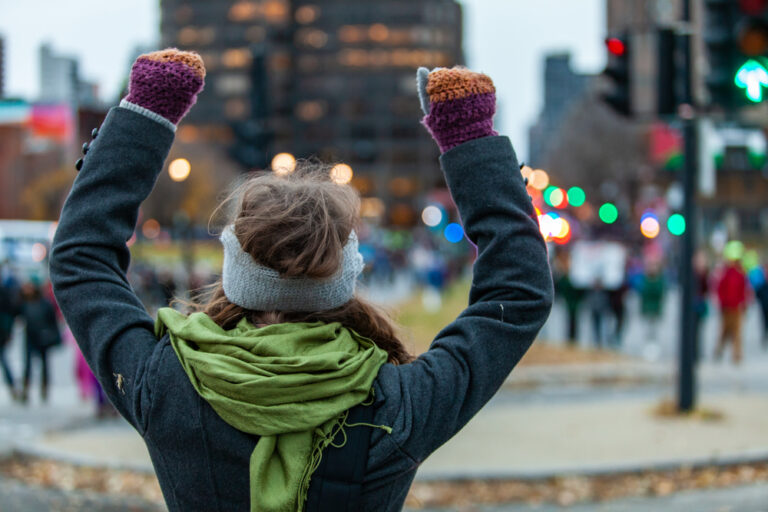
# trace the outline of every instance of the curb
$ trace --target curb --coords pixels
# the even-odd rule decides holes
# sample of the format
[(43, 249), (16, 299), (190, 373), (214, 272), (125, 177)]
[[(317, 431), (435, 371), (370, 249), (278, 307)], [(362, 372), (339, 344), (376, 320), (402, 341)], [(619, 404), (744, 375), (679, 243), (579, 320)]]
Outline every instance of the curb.
[(98, 468), (103, 468), (116, 471), (126, 471), (144, 474), (155, 474), (155, 470), (151, 463), (140, 463), (120, 461), (107, 461), (100, 457), (79, 454), (75, 454), (51, 448), (42, 448), (28, 442), (14, 444), (9, 456), (27, 457), (44, 460), (50, 460), (79, 467)]
[(595, 477), (664, 472), (685, 468), (696, 469), (711, 467), (725, 467), (746, 464), (755, 464), (768, 463), (768, 450), (763, 449), (719, 456), (690, 458), (681, 460), (663, 460), (642, 462), (638, 461), (609, 465), (583, 465), (579, 467), (569, 466), (564, 466), (532, 471), (501, 471), (485, 472), (481, 471), (463, 472), (450, 472), (430, 471), (424, 474), (418, 472), (414, 481), (426, 483), (480, 480), (488, 481), (501, 480), (538, 481), (569, 477)]
[(655, 384), (667, 385), (673, 382), (674, 370), (666, 365), (600, 363), (588, 365), (550, 365), (524, 366), (515, 368), (505, 382), (503, 387), (508, 390), (527, 389), (542, 387), (557, 387), (579, 385), (594, 387), (623, 385), (628, 387), (633, 386)]

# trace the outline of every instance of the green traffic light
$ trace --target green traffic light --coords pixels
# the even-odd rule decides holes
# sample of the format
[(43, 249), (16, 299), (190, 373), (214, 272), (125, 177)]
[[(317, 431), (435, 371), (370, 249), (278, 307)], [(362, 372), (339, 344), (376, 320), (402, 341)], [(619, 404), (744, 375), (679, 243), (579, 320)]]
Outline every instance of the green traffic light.
[(615, 205), (611, 203), (604, 203), (600, 208), (598, 212), (600, 218), (604, 223), (609, 224), (613, 224), (618, 218), (618, 211)]
[(673, 214), (668, 218), (667, 223), (667, 227), (671, 234), (676, 236), (680, 236), (685, 233), (686, 226), (686, 222), (684, 217), (680, 214)]
[(579, 207), (583, 205), (586, 198), (584, 190), (579, 187), (574, 186), (569, 189), (567, 193), (568, 201), (571, 206), (575, 207)]
[(737, 72), (735, 76), (734, 83), (739, 87), (745, 89), (745, 93), (748, 99), (755, 103), (760, 103), (763, 99), (763, 87), (768, 87), (768, 71), (762, 63), (754, 59), (749, 59)]

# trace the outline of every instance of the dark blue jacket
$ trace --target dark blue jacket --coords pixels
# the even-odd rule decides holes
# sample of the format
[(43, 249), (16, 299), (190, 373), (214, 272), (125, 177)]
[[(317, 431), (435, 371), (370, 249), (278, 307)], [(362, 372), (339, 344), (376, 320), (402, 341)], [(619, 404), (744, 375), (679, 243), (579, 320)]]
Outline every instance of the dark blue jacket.
[[(258, 439), (228, 426), (195, 392), (166, 337), (155, 338), (152, 319), (125, 279), (130, 257), (126, 242), (133, 232), (140, 203), (150, 194), (173, 140), (173, 132), (153, 120), (123, 108), (111, 109), (88, 153), (63, 210), (52, 249), (51, 276), (59, 305), (87, 360), (114, 405), (145, 439), (167, 504), (171, 511), (224, 511), (249, 510), (249, 458)], [(400, 511), (419, 464), (461, 429), (496, 392), (533, 341), (551, 309), (552, 286), (546, 251), (509, 139), (505, 137), (489, 137), (468, 142), (444, 154), (440, 161), (469, 238), (479, 248), (467, 308), (437, 335), (429, 351), (407, 366), (383, 365), (375, 383), (375, 423), (393, 427), (391, 435), (376, 428), (371, 437), (363, 493), (362, 511)]]

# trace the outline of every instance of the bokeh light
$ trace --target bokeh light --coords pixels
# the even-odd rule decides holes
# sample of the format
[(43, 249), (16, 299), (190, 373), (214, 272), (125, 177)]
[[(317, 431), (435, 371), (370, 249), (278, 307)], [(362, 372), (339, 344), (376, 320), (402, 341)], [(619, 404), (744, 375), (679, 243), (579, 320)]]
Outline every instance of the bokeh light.
[(733, 240), (728, 242), (727, 242), (723, 250), (723, 254), (726, 260), (731, 261), (736, 261), (740, 260), (743, 256), (745, 251), (744, 246), (742, 242), (737, 240)]
[(531, 172), (529, 176), (529, 185), (534, 188), (538, 190), (542, 190), (546, 189), (549, 185), (550, 181), (549, 175), (544, 170), (538, 169)]
[(526, 165), (524, 165), (521, 169), (521, 174), (523, 178), (529, 178), (530, 180), (530, 176), (533, 171), (534, 170), (530, 167)]
[(640, 228), (642, 233), (646, 238), (653, 239), (659, 235), (660, 231), (660, 225), (658, 220), (654, 216), (650, 215), (642, 220)]
[(160, 235), (161, 229), (159, 222), (157, 220), (150, 218), (142, 224), (142, 233), (144, 237), (151, 240), (156, 239)]
[(42, 243), (37, 242), (33, 244), (31, 248), (31, 254), (33, 261), (38, 262), (42, 262), (45, 258), (47, 254), (47, 250), (46, 246)]
[(439, 207), (432, 205), (425, 207), (422, 213), (422, 219), (425, 225), (432, 227), (436, 227), (442, 222), (443, 218), (443, 213)]
[(296, 164), (296, 159), (291, 153), (279, 153), (272, 158), (271, 167), (274, 172), (279, 175), (286, 175), (291, 173), (295, 170)]
[(463, 239), (464, 235), (464, 231), (461, 225), (457, 223), (451, 223), (446, 226), (444, 231), (444, 235), (447, 240), (452, 243), (458, 243)]
[(349, 183), (352, 179), (353, 175), (353, 170), (348, 164), (340, 163), (335, 165), (334, 165), (330, 172), (330, 176), (331, 180), (340, 185), (344, 185)]
[(680, 236), (685, 233), (686, 227), (686, 222), (684, 217), (680, 214), (673, 214), (668, 218), (667, 223), (667, 228), (671, 234), (676, 236)]
[(599, 209), (598, 213), (599, 217), (604, 223), (609, 224), (613, 224), (618, 218), (618, 210), (614, 204), (610, 203), (604, 203)]
[(542, 193), (542, 197), (545, 203), (549, 206), (553, 206), (551, 198), (551, 194), (558, 188), (554, 186), (548, 186)]
[(187, 179), (190, 174), (191, 170), (191, 164), (187, 159), (183, 158), (177, 158), (170, 163), (168, 168), (168, 172), (171, 179), (176, 182), (181, 182)]
[(754, 250), (748, 250), (744, 255), (742, 259), (742, 264), (746, 271), (750, 271), (760, 266), (760, 258), (758, 252)]
[(567, 193), (568, 202), (571, 206), (575, 207), (579, 207), (583, 205), (586, 200), (586, 196), (584, 191), (581, 187), (574, 186), (569, 189)]
[(568, 202), (566, 193), (563, 189), (559, 188), (555, 188), (551, 193), (549, 197), (551, 203), (553, 207), (560, 209), (566, 208), (568, 206)]

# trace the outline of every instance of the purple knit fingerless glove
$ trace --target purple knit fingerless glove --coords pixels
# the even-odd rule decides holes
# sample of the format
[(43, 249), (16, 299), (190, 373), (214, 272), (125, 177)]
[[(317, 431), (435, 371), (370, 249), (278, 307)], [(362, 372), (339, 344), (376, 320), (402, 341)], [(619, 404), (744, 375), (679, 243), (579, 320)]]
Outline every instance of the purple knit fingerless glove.
[(204, 84), (205, 70), (201, 57), (197, 53), (180, 51), (176, 49), (167, 49), (142, 55), (134, 63), (131, 70), (128, 95), (124, 100), (160, 116), (175, 125), (182, 119), (196, 101), (197, 94), (202, 90)]
[(442, 153), (470, 140), (499, 134), (493, 129), (493, 118), (496, 102), (494, 85), (488, 76), (465, 69), (438, 69), (430, 72), (425, 68), (420, 68), (418, 72), (419, 93), (422, 107), (426, 115), (422, 122), (436, 141)]

